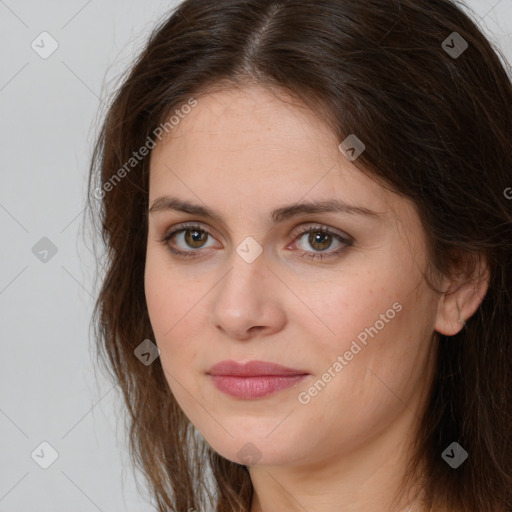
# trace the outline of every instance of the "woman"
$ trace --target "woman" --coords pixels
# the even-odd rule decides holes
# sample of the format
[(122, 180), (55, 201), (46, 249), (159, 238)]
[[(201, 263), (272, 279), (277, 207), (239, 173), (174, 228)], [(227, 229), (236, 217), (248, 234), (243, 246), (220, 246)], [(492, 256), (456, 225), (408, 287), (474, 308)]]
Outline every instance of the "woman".
[(512, 356), (512, 201), (512, 86), (499, 54), (465, 12), (449, 0), (322, 0), (306, 3), (291, 0), (186, 0), (156, 29), (110, 105), (91, 165), (90, 195), (108, 250), (106, 272), (95, 312), (99, 345), (123, 392), (131, 422), (131, 451), (151, 486), (159, 511), (395, 511), (506, 512), (512, 510), (511, 380)]

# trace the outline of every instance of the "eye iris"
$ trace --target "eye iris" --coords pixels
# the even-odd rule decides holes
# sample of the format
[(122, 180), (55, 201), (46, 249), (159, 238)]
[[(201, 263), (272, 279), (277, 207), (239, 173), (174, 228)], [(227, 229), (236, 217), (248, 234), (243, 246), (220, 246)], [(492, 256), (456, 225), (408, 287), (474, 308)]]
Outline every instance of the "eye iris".
[[(330, 234), (319, 231), (320, 232), (312, 232), (309, 234), (308, 241), (312, 247), (318, 250), (324, 250), (328, 248), (331, 244), (332, 238)], [(316, 244), (325, 245), (322, 247), (315, 247)], [(327, 245), (325, 240), (327, 239)]]
[(195, 248), (201, 247), (201, 244), (206, 241), (207, 233), (200, 231), (196, 229), (187, 229), (185, 232), (185, 240), (188, 245)]

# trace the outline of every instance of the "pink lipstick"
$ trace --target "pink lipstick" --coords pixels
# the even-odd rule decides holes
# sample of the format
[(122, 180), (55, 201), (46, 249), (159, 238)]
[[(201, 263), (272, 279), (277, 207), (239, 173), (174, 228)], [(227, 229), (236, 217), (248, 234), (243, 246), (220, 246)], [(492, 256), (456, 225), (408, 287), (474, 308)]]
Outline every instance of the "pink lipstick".
[(211, 368), (207, 373), (211, 378), (214, 385), (221, 391), (233, 397), (243, 399), (257, 399), (270, 395), (294, 385), (306, 377), (309, 373), (305, 371), (288, 368), (277, 364), (261, 361), (250, 361), (246, 363), (239, 363), (235, 361), (222, 361)]

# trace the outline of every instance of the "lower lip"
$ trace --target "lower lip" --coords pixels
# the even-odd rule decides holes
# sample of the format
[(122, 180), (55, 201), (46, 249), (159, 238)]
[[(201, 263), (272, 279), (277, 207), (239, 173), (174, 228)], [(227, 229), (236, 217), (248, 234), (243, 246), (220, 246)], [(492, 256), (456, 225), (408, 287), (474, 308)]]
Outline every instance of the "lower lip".
[(306, 375), (274, 376), (256, 376), (252, 377), (224, 376), (210, 376), (215, 386), (221, 391), (230, 396), (242, 399), (255, 399), (264, 397), (295, 385), (306, 377)]

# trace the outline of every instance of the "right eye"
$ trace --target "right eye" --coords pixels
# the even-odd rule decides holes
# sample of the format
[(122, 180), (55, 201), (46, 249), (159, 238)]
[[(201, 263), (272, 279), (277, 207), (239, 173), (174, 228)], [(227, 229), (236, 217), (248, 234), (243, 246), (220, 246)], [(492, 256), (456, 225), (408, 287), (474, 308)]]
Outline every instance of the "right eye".
[[(194, 257), (198, 249), (208, 248), (209, 247), (204, 245), (211, 233), (204, 229), (200, 226), (195, 224), (182, 224), (163, 237), (159, 242), (167, 246), (172, 253), (179, 256), (190, 257)], [(176, 243), (181, 241), (181, 246)]]

